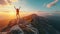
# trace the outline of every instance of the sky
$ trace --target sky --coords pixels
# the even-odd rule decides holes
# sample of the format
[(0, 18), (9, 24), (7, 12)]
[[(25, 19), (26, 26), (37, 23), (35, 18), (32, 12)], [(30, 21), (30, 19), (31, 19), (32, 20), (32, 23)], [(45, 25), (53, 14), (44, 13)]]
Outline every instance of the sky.
[[(21, 6), (22, 11), (23, 10), (32, 11), (60, 11), (60, 0), (19, 0), (19, 3), (15, 3), (15, 5), (18, 4), (16, 5)], [(48, 5), (48, 6), (47, 7), (47, 5)], [(49, 6), (51, 7), (48, 7)]]
[(2, 9), (7, 10), (12, 10), (10, 11), (14, 10), (14, 6), (17, 7), (21, 7), (21, 10), (24, 11), (49, 11), (47, 12), (54, 11), (60, 11), (60, 0), (12, 0), (14, 1), (11, 0), (7, 1), (9, 0), (4, 1), (6, 0), (1, 0), (0, 2), (0, 6), (4, 6), (5, 7), (1, 7), (0, 10), (4, 10)]

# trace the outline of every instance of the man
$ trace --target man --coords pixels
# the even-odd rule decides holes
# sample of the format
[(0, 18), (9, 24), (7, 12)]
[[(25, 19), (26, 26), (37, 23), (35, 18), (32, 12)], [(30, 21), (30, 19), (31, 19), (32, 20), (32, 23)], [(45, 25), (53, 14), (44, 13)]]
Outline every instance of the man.
[(20, 19), (19, 10), (21, 8), (16, 8), (14, 5), (14, 7), (16, 11), (16, 12), (17, 24), (19, 23), (19, 17)]

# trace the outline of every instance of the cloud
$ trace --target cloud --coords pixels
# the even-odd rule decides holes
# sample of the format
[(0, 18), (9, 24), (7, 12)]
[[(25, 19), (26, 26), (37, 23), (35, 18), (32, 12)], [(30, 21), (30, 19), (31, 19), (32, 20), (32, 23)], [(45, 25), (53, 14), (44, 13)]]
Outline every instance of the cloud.
[(8, 5), (12, 3), (13, 2), (19, 1), (17, 0), (0, 0), (0, 5)]
[(54, 1), (48, 4), (47, 3), (47, 8), (51, 8), (50, 7), (55, 5), (58, 1), (59, 0), (54, 0)]
[(0, 4), (3, 5), (7, 4), (5, 0), (0, 0)]

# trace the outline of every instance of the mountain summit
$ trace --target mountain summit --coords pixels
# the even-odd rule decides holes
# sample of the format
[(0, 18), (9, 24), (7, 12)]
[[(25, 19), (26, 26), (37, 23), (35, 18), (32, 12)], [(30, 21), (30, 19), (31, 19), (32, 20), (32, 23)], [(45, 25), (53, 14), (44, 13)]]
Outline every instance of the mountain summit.
[[(9, 22), (8, 26), (2, 30), (3, 31), (9, 30), (9, 31), (11, 30), (12, 31), (15, 29), (15, 27), (17, 25), (18, 27), (17, 29), (19, 29), (22, 30), (20, 31), (21, 32), (21, 31), (24, 32), (24, 34), (32, 34), (32, 32), (34, 32), (34, 34), (59, 34), (59, 32), (52, 25), (48, 24), (49, 22), (48, 19), (46, 17), (39, 16), (35, 14), (31, 14), (31, 15), (29, 15), (22, 18), (19, 18), (19, 21), (18, 22), (19, 24), (18, 25), (16, 23), (17, 20), (16, 19), (12, 20)], [(14, 27), (14, 29), (13, 28)], [(30, 30), (32, 30), (30, 31)], [(21, 29), (20, 28), (21, 28)], [(12, 29), (12, 30), (11, 29)], [(15, 30), (16, 31), (16, 30)], [(18, 33), (18, 32), (17, 33)]]

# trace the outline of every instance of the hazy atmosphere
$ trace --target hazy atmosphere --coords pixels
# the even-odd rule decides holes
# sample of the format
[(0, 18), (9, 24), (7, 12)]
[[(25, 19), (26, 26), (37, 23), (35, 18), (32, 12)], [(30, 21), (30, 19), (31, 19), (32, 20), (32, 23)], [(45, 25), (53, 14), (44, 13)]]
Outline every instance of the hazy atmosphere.
[(60, 34), (60, 26), (59, 28), (60, 24), (60, 0), (0, 0), (0, 33), (3, 34), (3, 32), (6, 32), (6, 34)]

